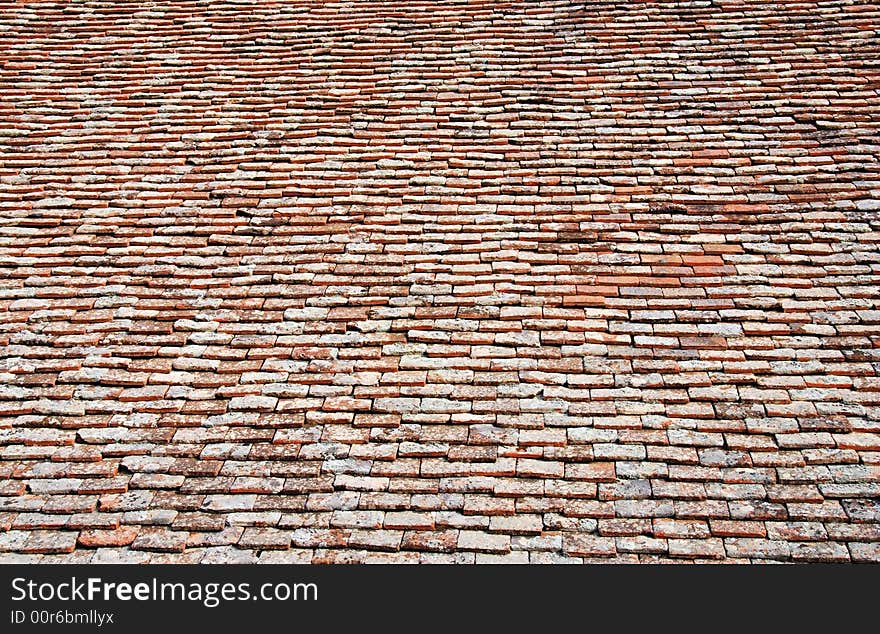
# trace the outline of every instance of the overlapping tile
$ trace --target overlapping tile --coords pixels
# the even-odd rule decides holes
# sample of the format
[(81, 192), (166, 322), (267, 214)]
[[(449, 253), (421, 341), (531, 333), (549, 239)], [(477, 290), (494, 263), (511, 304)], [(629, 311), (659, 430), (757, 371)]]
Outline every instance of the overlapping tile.
[(11, 3), (0, 10), (0, 560), (39, 562), (304, 562), (879, 561), (880, 549), (880, 108), (876, 4), (868, 2), (398, 2), (180, 2), (147, 7), (124, 2)]

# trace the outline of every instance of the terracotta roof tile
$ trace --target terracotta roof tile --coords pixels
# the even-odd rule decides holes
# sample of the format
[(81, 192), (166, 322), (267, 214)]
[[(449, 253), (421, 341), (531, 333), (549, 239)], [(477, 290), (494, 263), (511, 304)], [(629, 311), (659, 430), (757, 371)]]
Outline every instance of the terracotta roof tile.
[(424, 562), (880, 561), (880, 107), (876, 4), (863, 2), (544, 2), (177, 2), (147, 12), (127, 2), (5, 4), (0, 15), (0, 562)]

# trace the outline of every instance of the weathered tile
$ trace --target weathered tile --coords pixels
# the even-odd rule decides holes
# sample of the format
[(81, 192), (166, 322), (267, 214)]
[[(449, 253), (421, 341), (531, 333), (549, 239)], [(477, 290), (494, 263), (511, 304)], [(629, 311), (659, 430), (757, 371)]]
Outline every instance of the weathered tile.
[[(600, 4), (531, 3), (525, 12), (482, 1), (458, 3), (356, 3), (295, 14), (271, 2), (248, 12), (245, 30), (235, 3), (167, 3), (121, 28), (118, 13), (17, 2), (0, 12), (0, 34), (15, 45), (0, 50), (0, 119), (0, 338), (0, 559), (11, 563), (503, 563), (781, 561), (876, 561), (880, 510), (880, 385), (878, 269), (880, 217), (873, 124), (880, 115), (874, 79), (864, 61), (877, 57), (876, 14), (839, 2), (776, 4), (730, 0), (721, 11), (709, 3)], [(281, 33), (309, 66), (291, 82), (254, 80), (252, 56), (230, 55), (229, 42), (246, 36), (264, 76), (283, 77), (288, 69), (261, 33)], [(108, 63), (119, 86), (151, 85), (148, 98), (102, 103)], [(128, 45), (134, 37), (162, 51), (162, 73), (188, 75), (186, 92), (142, 64), (152, 53)], [(100, 38), (70, 38), (57, 25), (70, 22)], [(316, 29), (334, 45), (314, 56)], [(471, 55), (486, 40), (504, 55)], [(772, 58), (738, 53), (765, 49), (771, 40)]]

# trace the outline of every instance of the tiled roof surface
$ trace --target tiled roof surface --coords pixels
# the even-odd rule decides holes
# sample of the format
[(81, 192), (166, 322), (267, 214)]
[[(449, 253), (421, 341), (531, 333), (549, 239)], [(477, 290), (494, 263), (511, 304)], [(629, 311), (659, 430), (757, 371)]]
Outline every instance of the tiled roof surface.
[(880, 561), (880, 9), (874, 1), (415, 2), (15, 2), (0, 11), (0, 561), (147, 562), (829, 561)]

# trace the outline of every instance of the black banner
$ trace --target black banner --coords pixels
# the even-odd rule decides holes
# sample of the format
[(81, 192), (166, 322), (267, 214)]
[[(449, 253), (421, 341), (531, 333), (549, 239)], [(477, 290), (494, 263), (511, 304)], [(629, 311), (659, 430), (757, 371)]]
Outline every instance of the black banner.
[[(716, 613), (726, 621), (755, 616), (753, 608), (786, 605), (784, 621), (810, 616), (813, 608), (809, 598), (821, 587), (844, 599), (849, 609), (870, 608), (875, 597), (877, 566), (549, 566), (545, 567), (489, 566), (365, 566), (171, 566), (13, 565), (0, 567), (3, 631), (139, 631), (145, 627), (194, 625), (229, 629), (286, 624), (326, 623), (338, 626), (383, 626), (398, 630), (405, 614), (418, 614), (425, 623), (450, 619), (461, 625), (546, 624), (562, 619), (616, 618), (630, 626), (642, 622), (656, 625), (674, 610), (681, 614)], [(783, 617), (778, 609), (761, 618)]]

